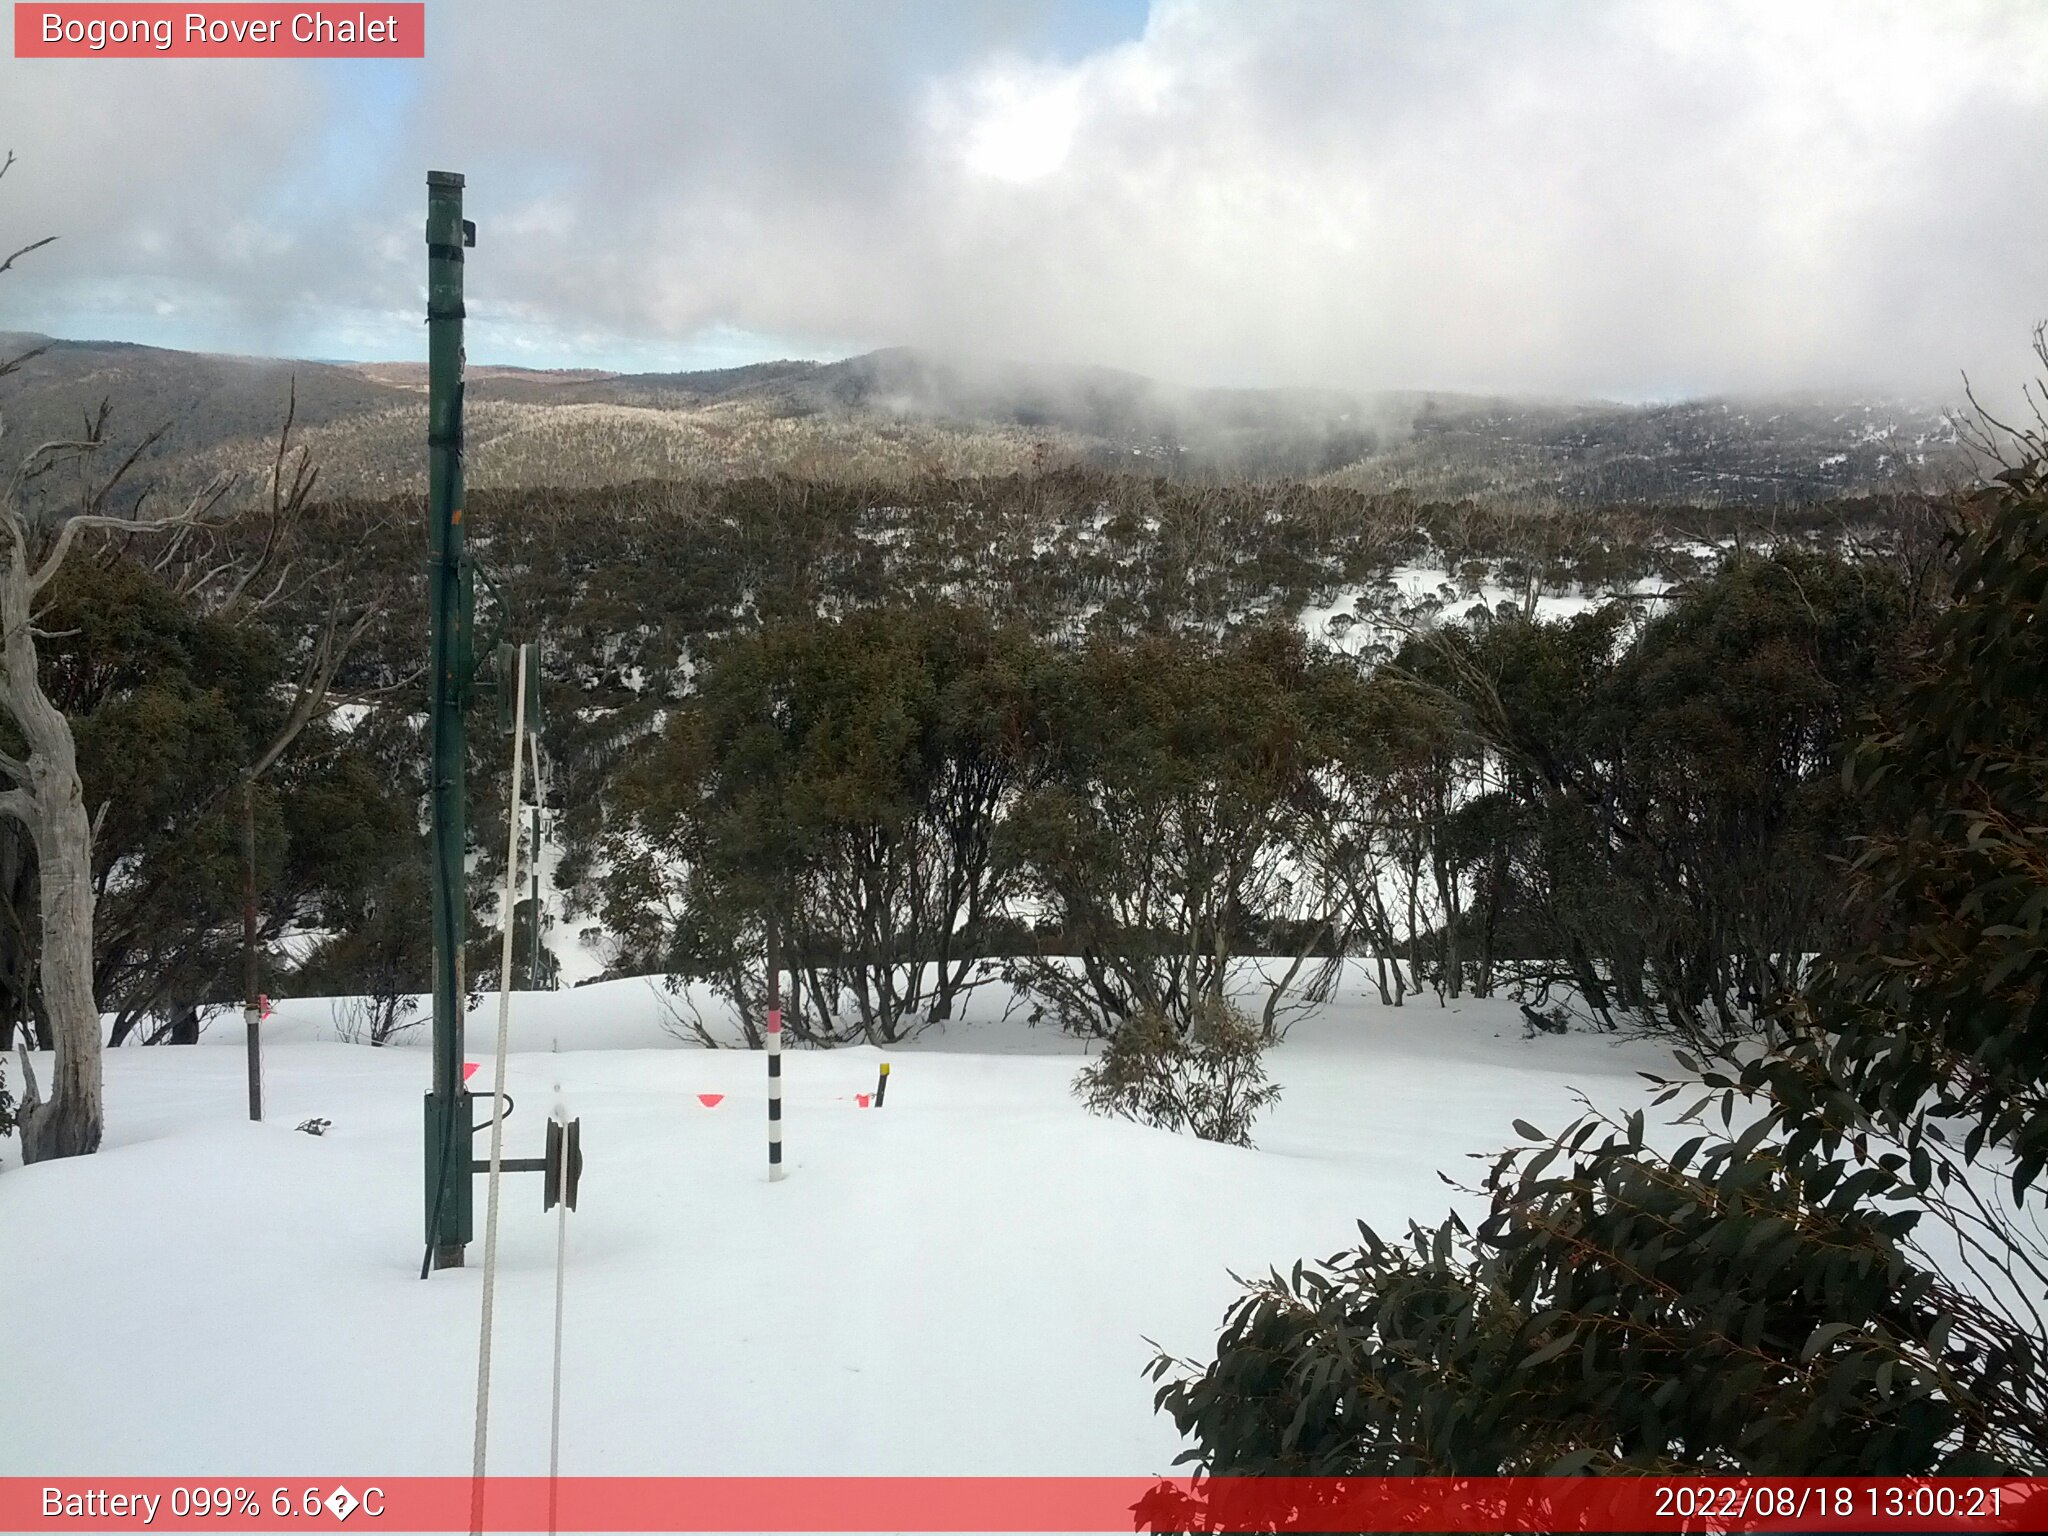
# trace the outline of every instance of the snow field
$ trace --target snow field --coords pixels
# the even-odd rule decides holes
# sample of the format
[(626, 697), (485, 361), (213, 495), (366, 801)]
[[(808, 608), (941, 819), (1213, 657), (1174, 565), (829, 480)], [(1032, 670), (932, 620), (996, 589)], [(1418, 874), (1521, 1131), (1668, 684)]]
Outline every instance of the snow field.
[[(583, 1125), (586, 1171), (570, 1231), (562, 1466), (564, 1474), (1145, 1474), (1168, 1471), (1179, 1442), (1152, 1406), (1148, 1340), (1205, 1358), (1241, 1275), (1346, 1248), (1363, 1218), (1391, 1237), (1453, 1203), (1439, 1169), (1469, 1183), (1521, 1116), (1550, 1131), (1573, 1113), (1572, 1088), (1623, 1110), (1645, 1101), (1639, 1071), (1670, 1064), (1660, 1046), (1580, 1035), (1527, 1041), (1511, 1001), (1385, 1008), (1356, 990), (1297, 1025), (1268, 1061), (1285, 1094), (1244, 1151), (1088, 1115), (1068, 1088), (1083, 1048), (1044, 1029), (984, 1017), (904, 1048), (790, 1052), (785, 1059), (788, 1181), (766, 1182), (763, 1055), (686, 1047), (663, 1034), (647, 984), (619, 982), (515, 998), (506, 1155), (537, 1156), (555, 1081)], [(0, 1475), (457, 1475), (469, 1469), (485, 1196), (479, 1179), (471, 1267), (417, 1280), (423, 1239), (421, 1099), (429, 1083), (424, 1029), (389, 1050), (332, 1042), (325, 1000), (294, 1000), (267, 1025), (266, 1124), (248, 1123), (240, 1023), (223, 1020), (196, 1047), (117, 1050), (107, 1056), (107, 1148), (95, 1157), (23, 1169), (11, 1141), (0, 1147), (0, 1358), (38, 1391), (0, 1393)], [(534, 1174), (505, 1175), (490, 1439), (494, 1473), (545, 1472), (554, 1230)], [(477, 1086), (490, 1082), (492, 998), (468, 1029)], [(894, 1065), (886, 1109), (856, 1109), (884, 1058)], [(321, 1138), (291, 1129), (316, 1114), (333, 1122)]]

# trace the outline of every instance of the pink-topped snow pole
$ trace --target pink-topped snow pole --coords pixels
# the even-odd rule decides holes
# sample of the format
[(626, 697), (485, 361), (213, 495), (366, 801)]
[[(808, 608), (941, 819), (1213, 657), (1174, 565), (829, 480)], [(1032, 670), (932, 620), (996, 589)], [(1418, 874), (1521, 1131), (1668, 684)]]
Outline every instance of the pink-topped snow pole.
[(769, 1010), (767, 1022), (768, 1114), (768, 1152), (769, 1174), (771, 1181), (783, 1179), (785, 1175), (782, 1159), (782, 1079), (781, 1064), (782, 1028), (781, 1014), (778, 1008)]
[(768, 1080), (768, 1160), (770, 1181), (778, 1181), (784, 1178), (782, 1135), (782, 1020), (780, 1002), (779, 946), (771, 923), (768, 959), (768, 1001), (766, 1047)]

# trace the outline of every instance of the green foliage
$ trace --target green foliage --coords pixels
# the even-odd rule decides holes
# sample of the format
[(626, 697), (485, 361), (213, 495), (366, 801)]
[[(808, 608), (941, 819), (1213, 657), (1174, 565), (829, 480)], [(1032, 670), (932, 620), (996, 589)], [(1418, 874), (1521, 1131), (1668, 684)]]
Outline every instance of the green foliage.
[[(1719, 833), (1732, 860), (1812, 858), (1866, 827), (1840, 927), (1809, 984), (1782, 1002), (1770, 1049), (1720, 1052), (1704, 1070), (1682, 1057), (1708, 1091), (1681, 1124), (1718, 1102), (1722, 1124), (1670, 1152), (1648, 1141), (1640, 1111), (1623, 1126), (1591, 1114), (1553, 1138), (1525, 1124), (1486, 1182), (1488, 1216), (1469, 1230), (1457, 1217), (1397, 1248), (1364, 1229), (1359, 1249), (1254, 1286), (1231, 1311), (1212, 1363), (1191, 1373), (1158, 1359), (1159, 1403), (1194, 1442), (1187, 1458), (1216, 1473), (1786, 1472), (1790, 1475), (2039, 1472), (2048, 1465), (2048, 1255), (2036, 1223), (2048, 1158), (2048, 945), (2048, 729), (2037, 706), (2048, 663), (2037, 615), (2048, 590), (2048, 485), (2036, 467), (2008, 474), (1963, 547), (1951, 606), (1935, 618), (1925, 664), (1834, 784), (1822, 775), (1861, 699), (1883, 691), (1898, 654), (1882, 633), (1896, 595), (1850, 571), (1787, 561), (1738, 567), (1616, 669), (1615, 699), (1634, 708), (1621, 742), (1644, 781), (1680, 786), (1680, 750), (1696, 742), (1704, 794), (1673, 797), (1656, 837), (1676, 842), (1690, 823)], [(1725, 905), (1741, 884), (1690, 886)], [(1564, 791), (1589, 781), (1564, 771), (1540, 780)], [(1836, 798), (1843, 783), (1865, 802), (1851, 814)], [(1749, 889), (1768, 890), (1771, 870), (1757, 863)]]
[[(479, 591), (488, 630), (501, 602), (522, 630), (546, 635), (547, 748), (562, 813), (554, 831), (559, 886), (586, 910), (597, 911), (620, 802), (613, 789), (637, 744), (663, 728), (721, 644), (765, 627), (879, 608), (963, 607), (1052, 645), (1186, 635), (1216, 640), (1251, 622), (1282, 624), (1308, 606), (1350, 597), (1364, 617), (1401, 604), (1386, 581), (1395, 565), (1480, 560), (1536, 590), (1601, 592), (1661, 570), (1701, 565), (1673, 541), (1729, 538), (1758, 521), (1746, 508), (1483, 506), (1317, 484), (1201, 484), (1066, 468), (1028, 474), (800, 479), (783, 476), (521, 490), (471, 484), (472, 550), (493, 581)], [(319, 509), (322, 542), (359, 549), (365, 577), (404, 591), (352, 656), (337, 685), (345, 694), (395, 686), (411, 675), (425, 646), (414, 502), (328, 504)], [(1884, 538), (1899, 514), (1890, 502), (1775, 509), (1773, 529), (1796, 539)], [(486, 868), (504, 846), (489, 799), (502, 772), (474, 774), (473, 853)], [(622, 966), (645, 962), (652, 953), (637, 922), (623, 934)], [(318, 619), (318, 594), (306, 593), (297, 627)]]
[(605, 911), (641, 954), (674, 974), (711, 981), (746, 1019), (758, 1009), (770, 923), (800, 984), (786, 1016), (801, 1038), (894, 1040), (927, 1022), (947, 1018), (987, 974), (985, 942), (1011, 879), (993, 857), (996, 823), (1023, 770), (1021, 694), (1038, 654), (1028, 643), (964, 609), (869, 610), (836, 622), (791, 621), (734, 640), (717, 654), (696, 697), (638, 759), (626, 781)]
[[(39, 660), (44, 686), (73, 722), (86, 800), (96, 813), (91, 866), (95, 898), (93, 983), (115, 1042), (164, 1039), (193, 1005), (240, 992), (244, 878), (242, 771), (283, 723), (299, 668), (278, 628), (260, 619), (215, 614), (115, 548), (69, 561), (45, 594)], [(300, 926), (335, 926), (385, 861), (410, 818), (404, 775), (375, 760), (371, 732), (347, 734), (316, 721), (260, 782), (254, 797), (262, 965), (282, 935)], [(38, 898), (34, 849), (21, 826), (0, 822), (0, 1044), (21, 1024), (38, 1039), (41, 1007), (35, 984)]]
[[(1771, 1142), (1768, 1118), (1732, 1136), (1700, 1136), (1669, 1157), (1646, 1144), (1640, 1114), (1623, 1126), (1592, 1117), (1504, 1155), (1486, 1182), (1493, 1208), (1475, 1229), (1454, 1219), (1390, 1245), (1364, 1227), (1359, 1249), (1256, 1285), (1232, 1309), (1209, 1367), (1166, 1382), (1157, 1399), (1193, 1444), (1183, 1457), (1218, 1475), (1488, 1475), (1568, 1472), (1961, 1475), (2040, 1467), (2048, 1453), (2041, 1340), (1999, 1319), (1906, 1251), (1916, 1212), (1872, 1200), (1887, 1181), (1811, 1154), (1793, 1157)], [(1162, 1356), (1153, 1374), (1164, 1379), (1176, 1365)]]
[(1267, 1041), (1261, 1028), (1226, 999), (1210, 995), (1196, 1002), (1185, 1030), (1157, 1009), (1145, 1009), (1123, 1020), (1098, 1054), (1077, 1075), (1073, 1089), (1093, 1113), (1123, 1117), (1158, 1129), (1189, 1132), (1201, 1139), (1251, 1147), (1251, 1128), (1258, 1114), (1279, 1097), (1280, 1089), (1267, 1080), (1261, 1058)]
[(40, 672), (53, 700), (72, 718), (87, 803), (100, 811), (93, 847), (95, 993), (112, 1015), (117, 1043), (154, 1009), (194, 996), (225, 965), (224, 930), (239, 915), (242, 865), (234, 768), (246, 759), (248, 738), (277, 715), (264, 693), (279, 664), (266, 636), (198, 615), (150, 572), (131, 562), (78, 559), (68, 563), (50, 590), (42, 625), (53, 637), (40, 647)]
[[(1108, 1036), (1126, 1019), (1149, 1011), (1185, 1032), (1200, 1001), (1221, 991), (1233, 957), (1259, 951), (1278, 923), (1294, 916), (1289, 854), (1296, 845), (1297, 804), (1330, 750), (1314, 697), (1323, 677), (1296, 635), (1257, 631), (1222, 643), (1152, 636), (1129, 645), (1102, 641), (1048, 669), (1037, 702), (1041, 768), (1003, 826), (1002, 857), (1042, 912), (1057, 953), (1028, 958), (1013, 968), (1014, 977), (1072, 1031)], [(1270, 1029), (1292, 973), (1269, 991), (1263, 1027)], [(1323, 926), (1314, 922), (1296, 940), (1312, 942)]]
[[(293, 974), (294, 991), (337, 998), (335, 1026), (341, 1039), (381, 1046), (422, 1021), (420, 998), (432, 988), (433, 951), (428, 852), (421, 838), (399, 839), (372, 889), (352, 897), (338, 930), (318, 943)], [(477, 994), (472, 971), (472, 1004)]]
[(1877, 824), (1854, 865), (1856, 939), (1824, 967), (1805, 1017), (1821, 1029), (1823, 1069), (1915, 1144), (1959, 1133), (1966, 1160), (1994, 1149), (2004, 1156), (2014, 1193), (2038, 1188), (2048, 1164), (2048, 772), (2048, 727), (2039, 704), (2048, 681), (2048, 639), (2040, 618), (2048, 586), (2048, 479), (2038, 464), (2007, 474), (2005, 490), (1982, 505), (1956, 572), (1954, 602), (1935, 622), (1932, 661), (1849, 768), (1848, 782), (1876, 808)]
[(1843, 883), (1834, 854), (1861, 825), (1862, 809), (1843, 791), (1839, 768), (1861, 721), (1900, 679), (1911, 639), (1902, 584), (1888, 567), (1787, 547), (1767, 557), (1742, 556), (1679, 591), (1665, 611), (1632, 628), (1618, 603), (1559, 625), (1501, 613), (1412, 643), (1399, 670), (1455, 710), (1461, 735), (1421, 784), (1435, 902), (1424, 948), (1440, 971), (1471, 970), (1482, 991), (1497, 958), (1520, 980), (1569, 983), (1604, 1018), (1624, 1012), (1698, 1040), (1742, 1033), (1762, 1007), (1799, 981), (1807, 955), (1829, 946), (1838, 932)]
[[(112, 1021), (112, 1041), (163, 1036), (170, 1016), (239, 988), (244, 871), (241, 772), (282, 723), (298, 668), (276, 631), (264, 623), (212, 614), (116, 549), (69, 561), (45, 594), (39, 662), (45, 688), (73, 722), (86, 799), (97, 815), (92, 853), (95, 993)], [(332, 917), (339, 893), (360, 887), (406, 813), (386, 775), (351, 739), (315, 723), (258, 787), (254, 803), (262, 913), (257, 943), (266, 951), (292, 927)], [(33, 979), (37, 945), (37, 877), (33, 848), (21, 827), (7, 822), (0, 833), (0, 1023), (38, 1029), (40, 1006)]]

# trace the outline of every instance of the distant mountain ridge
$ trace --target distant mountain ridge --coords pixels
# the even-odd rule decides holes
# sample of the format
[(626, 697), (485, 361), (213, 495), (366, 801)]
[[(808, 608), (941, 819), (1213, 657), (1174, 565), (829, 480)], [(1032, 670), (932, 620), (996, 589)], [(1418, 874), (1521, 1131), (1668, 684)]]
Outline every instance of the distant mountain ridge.
[[(835, 362), (772, 361), (725, 369), (632, 374), (477, 365), (468, 374), (472, 484), (584, 484), (772, 472), (863, 477), (901, 472), (998, 473), (1071, 460), (1175, 476), (1318, 479), (1439, 499), (1776, 505), (1863, 494), (1903, 482), (1931, 488), (1969, 475), (1952, 426), (1934, 406), (1880, 399), (1700, 400), (1648, 406), (1525, 400), (1419, 391), (1354, 394), (1336, 390), (1188, 388), (1105, 367), (1052, 367), (891, 347)], [(257, 461), (279, 427), (295, 379), (298, 425), (334, 492), (383, 493), (412, 484), (419, 472), (425, 364), (292, 362), (0, 333), (0, 356), (45, 343), (49, 350), (0, 386), (10, 441), (68, 431), (106, 396), (129, 436), (171, 423), (155, 458), (182, 476)]]

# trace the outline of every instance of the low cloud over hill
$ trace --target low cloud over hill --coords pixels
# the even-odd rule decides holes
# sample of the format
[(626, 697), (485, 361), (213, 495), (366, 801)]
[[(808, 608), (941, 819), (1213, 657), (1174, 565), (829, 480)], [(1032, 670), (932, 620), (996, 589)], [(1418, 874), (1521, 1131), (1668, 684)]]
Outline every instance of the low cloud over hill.
[[(1003, 473), (1070, 462), (1178, 477), (1299, 478), (1485, 502), (1790, 504), (1868, 492), (1901, 482), (1932, 489), (1968, 474), (1952, 429), (1939, 408), (1909, 401), (1860, 399), (1710, 400), (1639, 406), (1603, 402), (1527, 401), (1422, 392), (1361, 394), (1297, 389), (1186, 389), (1115, 369), (1044, 367), (894, 348), (831, 363), (780, 361), (714, 371), (629, 374), (474, 367), (468, 381), (472, 484), (590, 486), (652, 478), (712, 478), (783, 472), (838, 478)], [(376, 493), (415, 487), (422, 473), (424, 365), (291, 362), (197, 354), (112, 343), (59, 341), (0, 388), (0, 405), (17, 440), (65, 433), (104, 397), (112, 399), (123, 436), (170, 423), (154, 466), (176, 481), (262, 463), (296, 380), (299, 426), (334, 491)], [(0, 347), (19, 347), (37, 338), (7, 336)]]

